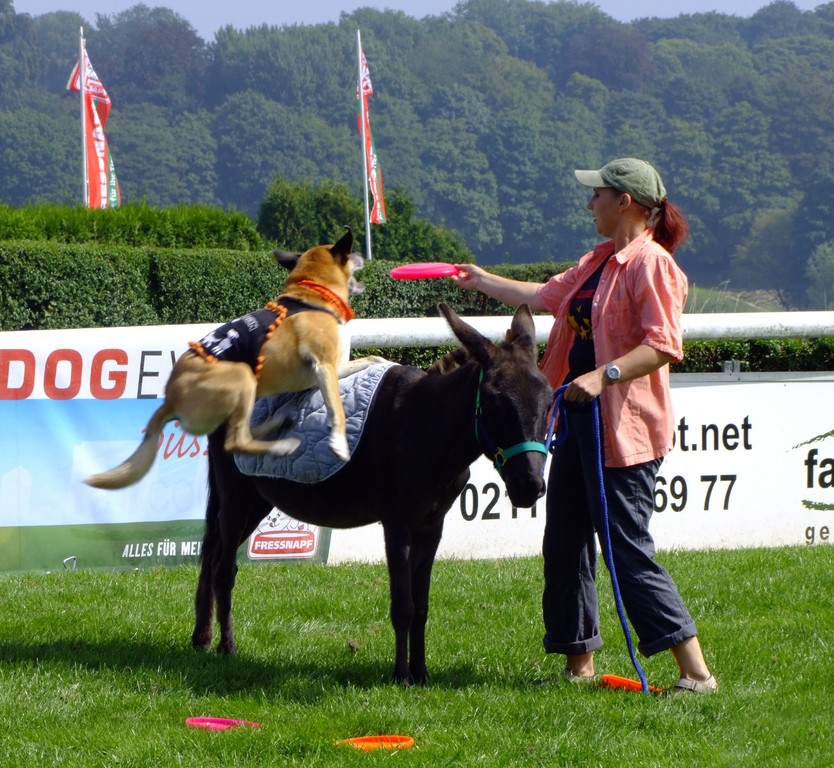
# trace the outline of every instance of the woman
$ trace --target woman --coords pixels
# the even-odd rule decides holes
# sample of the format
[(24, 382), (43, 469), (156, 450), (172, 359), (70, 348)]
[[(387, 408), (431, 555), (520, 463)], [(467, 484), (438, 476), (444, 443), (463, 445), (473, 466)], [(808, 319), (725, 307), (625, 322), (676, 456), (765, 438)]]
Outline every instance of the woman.
[(576, 170), (578, 182), (593, 189), (588, 205), (599, 234), (606, 238), (573, 267), (541, 284), (506, 279), (469, 264), (456, 265), (461, 272), (452, 279), (461, 287), (478, 290), (511, 306), (527, 303), (533, 311), (550, 311), (556, 318), (541, 366), (554, 388), (564, 384), (568, 435), (553, 455), (548, 486), (546, 524), (543, 543), (545, 651), (566, 655), (565, 678), (575, 682), (595, 680), (594, 653), (601, 645), (595, 584), (596, 560), (595, 531), (601, 530), (597, 452), (594, 431), (593, 399), (600, 398), (603, 469), (612, 552), (624, 606), (639, 639), (639, 649), (646, 657), (669, 648), (681, 672), (675, 690), (703, 693), (717, 690), (717, 683), (707, 667), (693, 621), (668, 573), (654, 561), (655, 547), (648, 530), (657, 470), (672, 446), (673, 425), (668, 364), (683, 358), (681, 316), (687, 293), (687, 279), (671, 256), (689, 232), (681, 211), (667, 201), (664, 184), (656, 170), (643, 160), (624, 158), (610, 162), (598, 171)]

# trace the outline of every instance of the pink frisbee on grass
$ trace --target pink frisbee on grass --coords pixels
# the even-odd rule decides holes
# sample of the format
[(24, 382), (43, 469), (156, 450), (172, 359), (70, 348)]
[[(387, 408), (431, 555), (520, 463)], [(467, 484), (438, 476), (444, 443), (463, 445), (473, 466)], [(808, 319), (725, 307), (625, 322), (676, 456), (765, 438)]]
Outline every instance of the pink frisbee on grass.
[(437, 262), (418, 262), (397, 267), (391, 270), (389, 274), (393, 279), (406, 280), (448, 277), (456, 275), (461, 271), (451, 263)]
[(260, 723), (236, 719), (209, 717), (189, 717), (185, 722), (188, 727), (214, 731), (226, 730), (239, 727), (247, 727), (256, 728), (260, 727)]

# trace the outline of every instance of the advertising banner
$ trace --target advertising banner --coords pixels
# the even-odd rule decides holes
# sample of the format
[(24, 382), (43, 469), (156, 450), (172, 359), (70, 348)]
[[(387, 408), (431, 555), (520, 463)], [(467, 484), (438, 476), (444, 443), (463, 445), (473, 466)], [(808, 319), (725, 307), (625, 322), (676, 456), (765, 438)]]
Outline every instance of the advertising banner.
[[(207, 486), (206, 438), (188, 435), (173, 421), (164, 429), (154, 467), (140, 483), (116, 492), (86, 487), (82, 478), (118, 465), (137, 448), (177, 357), (215, 326), (204, 325), (0, 333), (0, 571), (47, 570), (81, 567), (134, 567), (197, 562), (200, 554)], [(663, 463), (657, 485), (652, 531), (660, 548), (708, 548), (829, 542), (834, 534), (834, 382), (834, 374), (741, 374), (677, 375), (672, 377), (676, 419), (676, 448)], [(512, 509), (496, 471), (485, 458), (473, 464), (471, 480), (447, 516), (440, 556), (491, 558), (539, 553), (544, 522), (543, 500), (532, 509)], [(385, 556), (379, 525), (344, 532), (316, 529), (273, 510), (241, 549), (239, 558), (253, 562), (379, 560)]]
[[(0, 569), (9, 571), (85, 567), (121, 567), (198, 562), (203, 534), (207, 483), (206, 438), (187, 435), (175, 420), (167, 425), (160, 441), (157, 458), (149, 474), (136, 485), (117, 491), (94, 490), (83, 483), (85, 476), (117, 466), (137, 448), (148, 420), (158, 405), (175, 360), (187, 349), (189, 341), (201, 338), (215, 325), (0, 333), (0, 502)], [(275, 510), (258, 526), (241, 558), (326, 561), (329, 532), (299, 523)]]
[[(827, 543), (834, 540), (834, 407), (834, 374), (828, 373), (732, 374), (681, 374), (671, 376), (676, 419), (675, 447), (660, 466), (651, 531), (659, 549), (694, 549)], [(544, 499), (531, 510), (511, 508), (495, 471), (485, 459), (475, 463), (471, 480), (447, 516), (440, 556), (496, 557), (539, 554), (544, 525)], [(338, 558), (337, 539), (331, 543), (331, 560)]]

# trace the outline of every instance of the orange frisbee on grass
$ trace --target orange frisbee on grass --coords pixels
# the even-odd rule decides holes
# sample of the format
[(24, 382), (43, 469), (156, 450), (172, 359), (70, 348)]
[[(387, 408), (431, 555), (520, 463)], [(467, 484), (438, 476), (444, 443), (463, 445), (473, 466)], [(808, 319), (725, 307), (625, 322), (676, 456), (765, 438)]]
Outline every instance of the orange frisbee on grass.
[[(606, 687), (631, 691), (642, 692), (643, 689), (640, 681), (627, 678), (611, 674), (603, 674), (600, 680), (600, 685)], [(649, 684), (648, 689), (651, 693), (662, 694), (666, 692)]]
[(413, 737), (401, 735), (377, 735), (372, 736), (355, 737), (335, 742), (338, 745), (350, 745), (357, 749), (364, 751), (373, 751), (379, 749), (384, 749), (388, 750), (410, 748), (415, 744)]

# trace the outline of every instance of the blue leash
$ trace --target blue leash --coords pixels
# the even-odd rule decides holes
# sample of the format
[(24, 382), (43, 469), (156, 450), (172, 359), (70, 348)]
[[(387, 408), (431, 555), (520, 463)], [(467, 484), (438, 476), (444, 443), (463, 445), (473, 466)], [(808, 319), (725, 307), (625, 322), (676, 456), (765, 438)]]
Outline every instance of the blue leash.
[[(613, 558), (610, 536), (607, 502), (603, 478), (602, 449), (600, 431), (600, 412), (599, 399), (595, 398), (593, 402), (594, 426), (594, 435), (596, 451), (598, 487), (601, 505), (602, 532), (604, 540), (603, 555), (610, 574), (617, 613), (625, 637), (630, 659), (639, 677), (643, 694), (649, 694), (649, 684), (635, 653), (631, 634), (625, 613)], [(550, 452), (564, 441), (567, 435), (568, 426), (563, 397), (566, 384), (554, 391), (554, 404), (545, 442)], [(561, 415), (559, 432), (554, 435), (554, 431), (557, 415)]]

